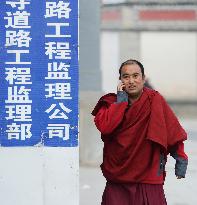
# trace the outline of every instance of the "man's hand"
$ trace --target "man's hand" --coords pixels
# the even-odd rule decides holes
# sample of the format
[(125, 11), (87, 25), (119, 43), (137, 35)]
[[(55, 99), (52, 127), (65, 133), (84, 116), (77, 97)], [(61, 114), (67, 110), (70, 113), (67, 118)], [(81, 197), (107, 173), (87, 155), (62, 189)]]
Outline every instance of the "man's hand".
[(175, 176), (178, 178), (176, 179), (181, 179), (185, 177), (179, 176)]
[(126, 92), (124, 91), (125, 85), (124, 83), (120, 82), (117, 87), (117, 103), (126, 102), (128, 102), (128, 96)]
[(125, 85), (123, 82), (120, 82), (117, 87), (117, 91), (124, 91)]

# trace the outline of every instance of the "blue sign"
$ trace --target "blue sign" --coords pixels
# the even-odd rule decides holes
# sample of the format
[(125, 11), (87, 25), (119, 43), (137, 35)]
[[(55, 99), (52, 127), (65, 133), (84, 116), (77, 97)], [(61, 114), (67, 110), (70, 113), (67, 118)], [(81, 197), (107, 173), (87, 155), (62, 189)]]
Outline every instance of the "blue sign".
[(78, 0), (1, 0), (0, 5), (1, 10), (0, 15), (0, 118), (0, 146), (40, 146), (71, 147), (78, 146)]

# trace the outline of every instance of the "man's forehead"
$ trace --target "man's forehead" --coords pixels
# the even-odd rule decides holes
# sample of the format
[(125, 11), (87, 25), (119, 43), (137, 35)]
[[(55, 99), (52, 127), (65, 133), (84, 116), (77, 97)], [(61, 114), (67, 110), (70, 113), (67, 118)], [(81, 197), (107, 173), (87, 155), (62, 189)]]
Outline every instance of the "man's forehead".
[(127, 65), (123, 66), (121, 70), (121, 74), (128, 74), (126, 73), (131, 74), (136, 74), (134, 73), (140, 74), (141, 72), (141, 70), (139, 66), (135, 64), (131, 64), (133, 65)]

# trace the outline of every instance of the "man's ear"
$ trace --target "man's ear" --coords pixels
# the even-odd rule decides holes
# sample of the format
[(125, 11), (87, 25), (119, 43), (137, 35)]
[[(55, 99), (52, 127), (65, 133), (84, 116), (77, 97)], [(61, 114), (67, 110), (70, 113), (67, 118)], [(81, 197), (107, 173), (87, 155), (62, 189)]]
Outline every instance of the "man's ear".
[(144, 81), (144, 83), (145, 83), (147, 79), (146, 75), (142, 76), (142, 77)]

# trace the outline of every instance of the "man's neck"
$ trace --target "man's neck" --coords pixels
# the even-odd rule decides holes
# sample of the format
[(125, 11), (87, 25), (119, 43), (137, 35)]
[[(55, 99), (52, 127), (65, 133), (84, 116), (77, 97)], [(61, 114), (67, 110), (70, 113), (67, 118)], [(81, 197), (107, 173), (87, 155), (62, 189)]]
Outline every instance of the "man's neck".
[(142, 94), (143, 91), (140, 91), (142, 92), (138, 95), (134, 96), (128, 96), (128, 102), (130, 106), (136, 101), (139, 99)]

